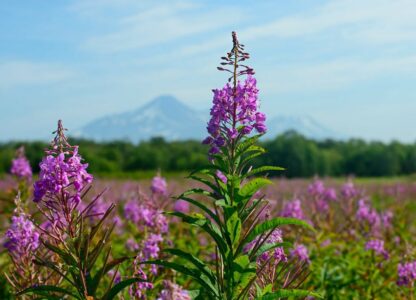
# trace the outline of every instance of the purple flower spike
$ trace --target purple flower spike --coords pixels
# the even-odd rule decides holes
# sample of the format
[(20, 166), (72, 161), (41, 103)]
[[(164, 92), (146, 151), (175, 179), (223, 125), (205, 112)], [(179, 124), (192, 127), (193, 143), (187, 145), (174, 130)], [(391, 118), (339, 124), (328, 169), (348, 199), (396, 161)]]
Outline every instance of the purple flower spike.
[(10, 171), (11, 174), (14, 175), (20, 179), (25, 179), (30, 180), (32, 177), (32, 170), (29, 162), (27, 158), (25, 157), (24, 152), (24, 148), (22, 145), (16, 152), (16, 158), (12, 160), (12, 165)]
[(190, 209), (189, 204), (189, 202), (182, 200), (180, 200), (180, 199), (176, 201), (174, 205), (174, 211), (184, 213), (188, 213)]
[(166, 196), (167, 194), (167, 184), (165, 178), (164, 178), (159, 175), (157, 175), (152, 179), (151, 190), (154, 194), (157, 194)]
[(35, 225), (28, 218), (25, 214), (21, 213), (21, 214), (12, 217), (11, 227), (6, 231), (6, 242), (4, 246), (9, 252), (11, 256), (18, 261), (25, 258), (31, 257), (32, 253), (39, 247), (39, 234), (36, 230)]
[[(210, 112), (211, 118), (207, 125), (208, 136), (202, 143), (211, 145), (209, 152), (210, 157), (220, 152), (226, 141), (234, 143), (236, 139), (242, 138), (250, 134), (255, 130), (260, 134), (266, 133), (267, 129), (265, 123), (266, 119), (266, 115), (258, 110), (259, 106), (257, 82), (254, 76), (254, 70), (245, 64), (240, 64), (240, 62), (249, 59), (249, 53), (244, 52), (244, 46), (238, 42), (235, 32), (233, 32), (233, 49), (228, 53), (226, 57), (222, 57), (223, 62), (217, 70), (229, 72), (233, 74), (229, 79), (227, 84), (222, 89), (213, 89), (213, 104)], [(246, 76), (242, 81), (237, 79), (241, 76)]]
[(284, 217), (288, 217), (300, 219), (304, 219), (304, 216), (303, 211), (301, 207), (301, 201), (298, 199), (296, 199), (289, 202), (287, 202), (283, 208), (281, 215)]
[(398, 265), (398, 277), (397, 284), (400, 286), (408, 286), (411, 284), (413, 284), (416, 279), (416, 261), (412, 261), (414, 262), (410, 262)]
[(385, 250), (384, 246), (384, 242), (383, 240), (375, 239), (373, 240), (371, 240), (366, 243), (365, 248), (368, 252), (368, 250), (372, 250), (377, 254), (383, 256), (386, 260), (389, 259), (389, 254), (387, 250)]
[(300, 244), (298, 244), (291, 252), (291, 257), (296, 257), (302, 261), (304, 261), (308, 263), (310, 263), (309, 254), (308, 250), (304, 245)]
[(39, 180), (34, 183), (34, 201), (39, 202), (54, 195), (61, 194), (62, 192), (69, 195), (67, 189), (72, 186), (75, 192), (75, 193), (71, 195), (71, 200), (77, 204), (80, 200), (81, 192), (86, 185), (92, 182), (93, 176), (86, 171), (88, 164), (81, 163), (82, 158), (78, 153), (78, 148), (76, 145), (71, 154), (60, 153), (56, 156), (52, 155), (48, 155), (44, 157), (40, 164), (40, 169)]

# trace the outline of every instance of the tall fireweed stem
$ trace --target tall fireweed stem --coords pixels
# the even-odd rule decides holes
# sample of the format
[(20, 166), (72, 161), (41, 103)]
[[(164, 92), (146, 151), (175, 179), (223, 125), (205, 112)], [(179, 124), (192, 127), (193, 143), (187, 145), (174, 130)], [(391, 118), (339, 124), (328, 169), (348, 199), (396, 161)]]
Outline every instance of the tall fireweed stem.
[[(299, 280), (303, 278), (304, 264), (287, 264), (284, 249), (291, 243), (285, 243), (278, 228), (283, 225), (295, 225), (312, 228), (307, 222), (292, 218), (271, 218), (262, 214), (268, 202), (259, 190), (271, 183), (267, 178), (254, 176), (263, 173), (283, 170), (282, 168), (271, 166), (252, 167), (253, 159), (266, 151), (257, 144), (257, 139), (266, 133), (265, 114), (259, 111), (259, 105), (257, 83), (254, 77), (254, 70), (245, 63), (250, 56), (239, 41), (236, 32), (232, 32), (232, 49), (223, 57), (218, 70), (232, 74), (223, 88), (213, 90), (213, 103), (210, 113), (211, 117), (207, 125), (208, 137), (202, 142), (210, 146), (208, 156), (210, 164), (206, 167), (193, 172), (188, 176), (206, 187), (187, 190), (176, 198), (188, 202), (197, 208), (199, 213), (188, 214), (176, 211), (168, 214), (181, 218), (185, 224), (195, 226), (208, 235), (214, 245), (214, 261), (205, 261), (179, 249), (165, 249), (174, 257), (173, 261), (159, 259), (142, 263), (163, 266), (185, 274), (190, 277), (200, 286), (194, 293), (196, 299), (234, 300), (239, 299), (275, 299), (295, 296), (304, 297), (309, 295), (320, 297), (316, 293), (292, 288), (300, 285)], [(266, 268), (279, 271), (286, 268), (280, 277), (267, 281), (263, 272)], [(194, 198), (204, 196), (204, 201)], [(183, 265), (183, 260), (187, 262), (186, 269)]]
[[(107, 273), (117, 268), (122, 262), (132, 259), (127, 257), (112, 259), (111, 254), (111, 241), (110, 237), (115, 225), (108, 222), (108, 219), (115, 207), (112, 203), (102, 212), (94, 212), (101, 194), (95, 198), (88, 204), (86, 197), (93, 180), (93, 176), (87, 172), (88, 164), (84, 163), (78, 151), (78, 146), (73, 146), (69, 143), (61, 120), (59, 120), (57, 130), (53, 132), (55, 136), (49, 148), (45, 150), (45, 156), (40, 164), (40, 171), (39, 178), (34, 185), (33, 201), (37, 204), (39, 211), (42, 215), (44, 223), (37, 226), (42, 234), (37, 236), (40, 242), (29, 248), (42, 248), (38, 253), (34, 253), (33, 262), (46, 274), (51, 273), (48, 278), (55, 278), (35, 285), (31, 284), (18, 292), (17, 296), (28, 294), (33, 295), (47, 296), (52, 299), (59, 298), (84, 299), (88, 300), (97, 299), (114, 299), (122, 290), (130, 285), (143, 280), (137, 277), (128, 278), (115, 284), (111, 283), (103, 294), (98, 294), (100, 284)], [(99, 220), (95, 224), (91, 224), (91, 216)]]

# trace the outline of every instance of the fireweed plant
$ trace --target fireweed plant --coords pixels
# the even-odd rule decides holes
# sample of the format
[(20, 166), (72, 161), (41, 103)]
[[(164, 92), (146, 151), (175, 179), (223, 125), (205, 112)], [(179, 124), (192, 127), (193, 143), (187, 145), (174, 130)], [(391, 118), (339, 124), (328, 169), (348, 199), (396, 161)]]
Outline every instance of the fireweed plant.
[[(273, 272), (276, 276), (268, 282), (257, 280), (262, 278), (263, 273), (270, 269), (271, 264), (275, 266), (286, 260), (283, 248), (289, 244), (283, 242), (279, 227), (283, 225), (298, 225), (308, 228), (312, 227), (306, 222), (292, 218), (269, 218), (268, 201), (260, 194), (259, 190), (271, 183), (267, 178), (253, 176), (262, 172), (283, 170), (279, 167), (267, 166), (252, 168), (250, 164), (254, 158), (264, 153), (264, 149), (256, 145), (257, 140), (266, 132), (265, 114), (259, 111), (258, 91), (253, 69), (245, 64), (249, 56), (233, 31), (233, 47), (222, 60), (219, 70), (231, 73), (227, 84), (221, 89), (214, 90), (213, 105), (211, 111), (211, 117), (207, 127), (209, 135), (203, 143), (210, 145), (209, 156), (210, 164), (205, 168), (192, 172), (188, 177), (203, 184), (207, 188), (197, 188), (189, 190), (176, 198), (186, 201), (200, 209), (202, 213), (192, 213), (188, 214), (176, 211), (168, 214), (178, 217), (187, 224), (196, 226), (210, 237), (215, 245), (215, 253), (213, 261), (204, 261), (190, 253), (174, 248), (163, 250), (179, 259), (177, 261), (155, 260), (143, 263), (158, 265), (175, 270), (192, 278), (201, 287), (191, 294), (197, 299), (219, 299), (223, 300), (260, 299), (275, 299), (295, 296), (304, 297), (317, 294), (304, 290), (292, 289), (288, 286), (297, 278), (283, 278), (282, 282), (275, 279), (285, 272)], [(201, 197), (208, 199), (209, 203), (201, 201)], [(302, 270), (298, 269), (292, 273), (300, 274)]]
[[(45, 222), (36, 228), (31, 220), (24, 213), (13, 217), (12, 224), (7, 235), (10, 239), (8, 248), (11, 253), (18, 251), (14, 260), (21, 259), (28, 260), (31, 256), (35, 265), (51, 272), (48, 278), (53, 277), (58, 279), (52, 284), (45, 284), (46, 280), (39, 280), (35, 282), (29, 277), (31, 285), (17, 293), (18, 296), (27, 294), (36, 295), (38, 299), (112, 299), (126, 287), (141, 280), (135, 276), (115, 283), (116, 272), (119, 265), (129, 259), (125, 257), (113, 259), (111, 255), (110, 236), (115, 226), (106, 221), (115, 207), (113, 203), (103, 212), (97, 212), (94, 207), (101, 195), (96, 196), (89, 204), (83, 206), (87, 194), (90, 189), (93, 178), (87, 171), (88, 164), (82, 163), (82, 159), (78, 152), (78, 147), (70, 145), (64, 133), (64, 127), (59, 120), (56, 135), (40, 165), (39, 179), (34, 184), (34, 200)], [(113, 277), (108, 281), (107, 273), (115, 270)], [(104, 284), (106, 288), (98, 295), (98, 288)], [(95, 224), (91, 224), (91, 217), (97, 220)]]

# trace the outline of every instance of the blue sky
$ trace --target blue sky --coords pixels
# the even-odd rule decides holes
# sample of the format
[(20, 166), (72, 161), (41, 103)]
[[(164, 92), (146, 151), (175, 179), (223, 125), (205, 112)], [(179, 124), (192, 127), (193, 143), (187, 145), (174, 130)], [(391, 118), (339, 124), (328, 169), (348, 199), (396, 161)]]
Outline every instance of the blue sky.
[(269, 115), (310, 115), (328, 127), (345, 135), (386, 141), (396, 139), (407, 142), (416, 142), (416, 0), (334, 0), (330, 1), (308, 0), (286, 1), (169, 1), (109, 0), (49, 1), (6, 1), (0, 7), (0, 140), (45, 138), (53, 130), (57, 119), (62, 118), (66, 127), (76, 129), (99, 116), (135, 109), (159, 94), (173, 94), (186, 103), (198, 109), (206, 109), (210, 106), (212, 88), (221, 86), (226, 81), (226, 75), (215, 70), (220, 58), (230, 47), (230, 32), (235, 29), (252, 57), (251, 65), (255, 68), (261, 92), (262, 108)]

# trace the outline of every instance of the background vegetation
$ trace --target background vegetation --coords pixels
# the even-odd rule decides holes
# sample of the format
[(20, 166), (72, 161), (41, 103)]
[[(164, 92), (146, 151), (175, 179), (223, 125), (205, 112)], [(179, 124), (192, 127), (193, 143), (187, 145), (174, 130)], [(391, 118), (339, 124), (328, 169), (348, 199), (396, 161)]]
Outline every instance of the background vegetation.
[[(405, 144), (398, 142), (385, 143), (379, 142), (368, 142), (358, 139), (343, 141), (328, 140), (324, 141), (315, 141), (293, 132), (288, 132), (270, 140), (263, 141), (261, 145), (269, 151), (256, 162), (260, 165), (279, 165), (286, 168), (285, 172), (279, 172), (279, 176), (283, 174), (288, 177), (310, 177), (315, 175), (326, 176), (344, 176), (353, 174), (357, 176), (374, 177), (407, 175), (416, 173), (416, 142), (412, 144)], [(137, 145), (127, 142), (119, 141), (100, 143), (88, 140), (71, 139), (72, 143), (80, 145), (81, 153), (85, 160), (89, 162), (91, 172), (102, 176), (119, 177), (137, 173), (139, 171), (152, 176), (155, 170), (161, 169), (165, 174), (171, 172), (185, 172), (206, 165), (207, 148), (198, 141), (184, 141), (168, 142), (161, 138), (155, 138)], [(38, 172), (38, 164), (44, 149), (49, 145), (43, 142), (16, 142), (0, 143), (0, 173), (9, 172), (11, 160), (14, 156), (17, 148), (23, 144), (34, 171)]]

